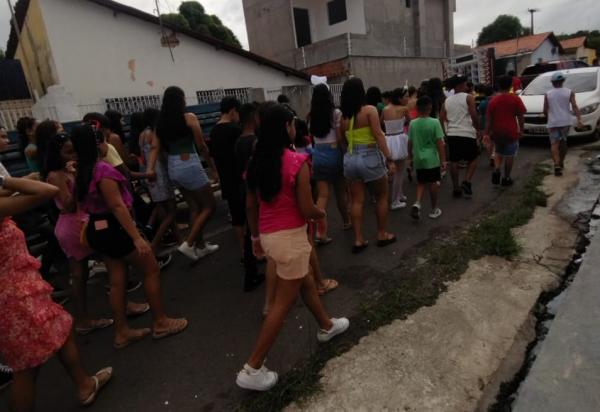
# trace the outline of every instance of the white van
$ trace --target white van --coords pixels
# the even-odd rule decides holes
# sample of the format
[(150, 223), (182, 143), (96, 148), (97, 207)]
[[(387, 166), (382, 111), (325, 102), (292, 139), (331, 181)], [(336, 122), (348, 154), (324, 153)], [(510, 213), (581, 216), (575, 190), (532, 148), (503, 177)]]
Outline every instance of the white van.
[[(578, 128), (572, 127), (569, 133), (569, 137), (593, 137), (600, 138), (600, 67), (590, 67), (559, 71), (566, 76), (564, 87), (571, 89), (576, 95), (577, 104), (580, 110), (582, 123), (586, 127)], [(520, 96), (527, 110), (525, 117), (524, 137), (531, 137), (548, 136), (547, 126), (547, 120), (543, 113), (544, 99), (544, 94), (552, 88), (551, 78), (555, 71), (541, 74), (529, 84)], [(573, 117), (573, 126), (575, 124), (575, 117)]]

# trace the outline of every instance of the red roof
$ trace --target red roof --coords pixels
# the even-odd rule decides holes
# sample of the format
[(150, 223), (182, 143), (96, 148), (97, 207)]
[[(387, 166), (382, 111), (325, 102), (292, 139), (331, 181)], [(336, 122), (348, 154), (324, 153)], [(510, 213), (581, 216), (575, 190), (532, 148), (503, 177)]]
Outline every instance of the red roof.
[(486, 49), (495, 48), (495, 57), (500, 58), (520, 54), (527, 54), (532, 53), (541, 46), (546, 39), (550, 39), (555, 45), (560, 47), (560, 44), (552, 32), (546, 32), (533, 35), (521, 37), (504, 41), (478, 46)]
[(586, 36), (579, 36), (581, 37), (577, 37), (569, 39), (563, 40), (560, 42), (562, 47), (565, 49), (576, 49), (580, 47), (585, 47), (586, 45)]

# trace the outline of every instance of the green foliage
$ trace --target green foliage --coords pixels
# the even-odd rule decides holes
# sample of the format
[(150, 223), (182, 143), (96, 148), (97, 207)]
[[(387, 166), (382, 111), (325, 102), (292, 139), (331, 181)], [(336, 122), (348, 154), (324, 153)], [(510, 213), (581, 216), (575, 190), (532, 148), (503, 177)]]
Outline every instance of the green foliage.
[(494, 22), (484, 27), (479, 34), (477, 42), (479, 46), (505, 40), (507, 40), (530, 34), (530, 30), (523, 27), (520, 21), (516, 16), (508, 15), (499, 15)]
[(594, 30), (590, 31), (586, 30), (580, 30), (575, 33), (569, 34), (563, 34), (557, 35), (558, 40), (563, 40), (582, 36), (586, 36), (587, 38), (588, 45), (590, 48), (598, 50), (600, 53), (600, 30)]
[(161, 15), (164, 21), (177, 27), (184, 29), (190, 30), (203, 35), (213, 37), (230, 45), (242, 48), (241, 44), (233, 32), (228, 27), (227, 28), (217, 16), (206, 14), (204, 7), (198, 1), (183, 1), (179, 8), (179, 13), (174, 13)]

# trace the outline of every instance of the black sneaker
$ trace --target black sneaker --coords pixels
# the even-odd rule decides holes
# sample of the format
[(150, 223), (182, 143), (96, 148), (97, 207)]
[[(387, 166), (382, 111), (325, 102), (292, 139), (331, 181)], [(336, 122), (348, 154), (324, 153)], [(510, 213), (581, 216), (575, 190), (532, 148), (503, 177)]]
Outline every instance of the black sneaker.
[(507, 187), (512, 186), (514, 182), (513, 182), (512, 178), (508, 177), (504, 177), (502, 180), (501, 185), (505, 187)]
[(562, 167), (555, 167), (554, 170), (554, 175), (557, 176), (563, 176), (563, 171)]
[(165, 255), (159, 256), (156, 257), (159, 267), (161, 270), (168, 266), (171, 263), (172, 259), (172, 253), (171, 255), (170, 253)]
[(492, 183), (493, 185), (497, 185), (500, 184), (501, 177), (501, 173), (500, 170), (496, 169), (492, 174)]
[(13, 373), (11, 369), (4, 365), (0, 364), (0, 391), (1, 391), (8, 386), (9, 386), (12, 381), (13, 377)]
[(465, 197), (469, 198), (473, 196), (472, 186), (470, 182), (465, 181), (461, 184), (461, 188), (463, 193)]
[(421, 205), (418, 203), (416, 203), (412, 206), (411, 211), (411, 216), (414, 220), (418, 220), (420, 219), (420, 215)]
[(265, 275), (263, 274), (258, 274), (257, 276), (252, 279), (244, 283), (244, 292), (251, 292), (258, 288), (260, 285), (264, 283), (265, 279)]

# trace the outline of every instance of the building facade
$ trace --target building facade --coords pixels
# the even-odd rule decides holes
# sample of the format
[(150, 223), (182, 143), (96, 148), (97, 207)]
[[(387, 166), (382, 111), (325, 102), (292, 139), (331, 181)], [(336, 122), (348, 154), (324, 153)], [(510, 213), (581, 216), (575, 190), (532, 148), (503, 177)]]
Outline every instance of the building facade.
[(595, 49), (589, 47), (586, 36), (574, 37), (576, 38), (566, 39), (561, 41), (561, 45), (564, 50), (564, 58), (580, 60), (590, 65), (594, 64), (594, 60), (597, 59), (597, 53)]
[(454, 43), (454, 31), (453, 14), (455, 10), (455, 0), (287, 0), (243, 0), (249, 43), (251, 51), (308, 73), (328, 76), (335, 81), (344, 79), (352, 75), (363, 77), (367, 83), (389, 88), (409, 82), (415, 84), (428, 77), (443, 76), (443, 63), (452, 55)]

